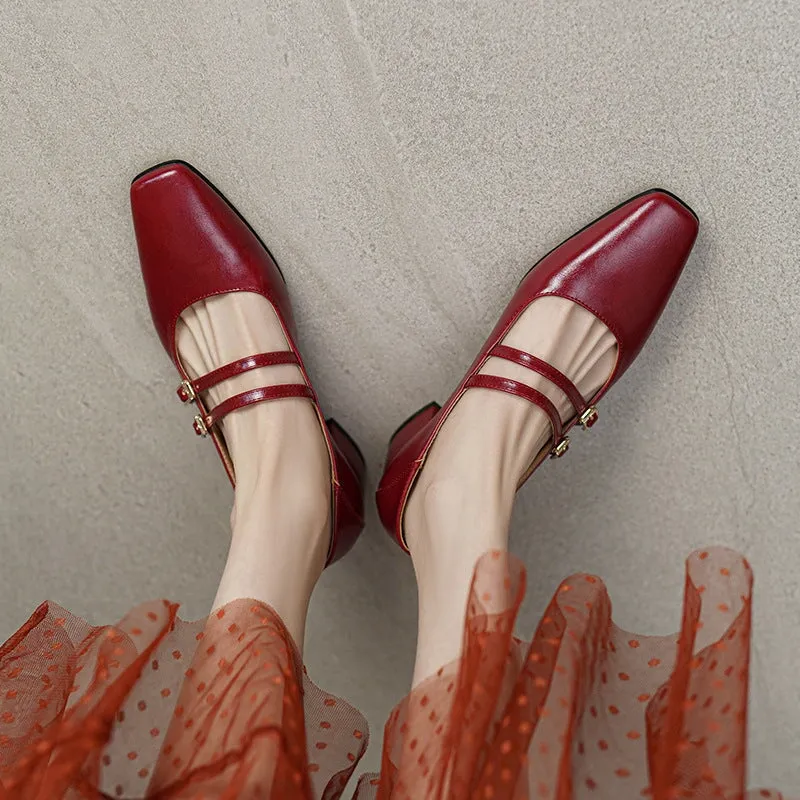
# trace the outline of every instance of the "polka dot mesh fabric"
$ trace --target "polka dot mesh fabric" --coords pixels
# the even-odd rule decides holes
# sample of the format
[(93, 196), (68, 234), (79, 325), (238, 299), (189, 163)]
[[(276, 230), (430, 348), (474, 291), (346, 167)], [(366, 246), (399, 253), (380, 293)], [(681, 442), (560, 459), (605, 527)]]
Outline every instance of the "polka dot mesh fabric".
[[(599, 577), (578, 574), (560, 584), (529, 644), (514, 637), (514, 623), (525, 593), (525, 570), (513, 557), (499, 553), (486, 554), (477, 564), (465, 623), (463, 656), (422, 683), (395, 708), (386, 725), (380, 775), (363, 775), (347, 793), (361, 800), (564, 800), (575, 798), (736, 799), (784, 798), (778, 791), (745, 789), (747, 700), (752, 578), (747, 562), (733, 552), (719, 549), (694, 553), (688, 560), (681, 631), (670, 637), (641, 637), (617, 628), (611, 618), (611, 601)], [(311, 683), (280, 619), (265, 605), (240, 599), (199, 622), (182, 622), (173, 603), (162, 601), (140, 605), (114, 626), (94, 627), (53, 604), (44, 604), (0, 650), (0, 798), (292, 798), (341, 798), (368, 744), (367, 723), (354, 708)]]

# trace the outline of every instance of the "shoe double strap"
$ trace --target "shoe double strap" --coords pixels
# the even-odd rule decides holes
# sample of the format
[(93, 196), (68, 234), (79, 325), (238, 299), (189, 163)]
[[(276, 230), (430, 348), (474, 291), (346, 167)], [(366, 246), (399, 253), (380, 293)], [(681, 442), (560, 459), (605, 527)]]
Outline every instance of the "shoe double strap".
[[(541, 375), (560, 389), (567, 397), (575, 409), (578, 424), (587, 429), (593, 426), (598, 418), (597, 409), (587, 403), (573, 382), (556, 368), (537, 357), (512, 347), (498, 344), (487, 354), (491, 357), (501, 358), (525, 367)], [(552, 457), (559, 457), (565, 454), (569, 447), (569, 437), (564, 435), (560, 414), (551, 400), (541, 392), (526, 384), (515, 380), (493, 375), (476, 374), (466, 383), (466, 388), (483, 388), (501, 391), (520, 397), (540, 407), (547, 415), (553, 430), (553, 446), (550, 453)]]
[(280, 365), (288, 365), (301, 366), (297, 357), (292, 351), (278, 351), (249, 356), (222, 366), (196, 379), (182, 381), (177, 390), (178, 398), (185, 403), (195, 402), (202, 413), (194, 417), (194, 430), (198, 435), (206, 436), (211, 428), (229, 413), (257, 403), (293, 397), (316, 399), (313, 390), (306, 384), (283, 384), (256, 388), (231, 396), (213, 408), (207, 410), (200, 397), (201, 393), (225, 381), (254, 369)]

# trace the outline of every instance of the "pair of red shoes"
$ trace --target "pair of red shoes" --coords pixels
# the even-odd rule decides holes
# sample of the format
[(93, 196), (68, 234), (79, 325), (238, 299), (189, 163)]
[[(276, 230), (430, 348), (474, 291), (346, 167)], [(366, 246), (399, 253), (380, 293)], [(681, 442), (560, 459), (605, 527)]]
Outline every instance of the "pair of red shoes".
[[(405, 550), (402, 512), (434, 438), (459, 398), (471, 388), (493, 389), (521, 397), (545, 410), (553, 429), (552, 445), (531, 464), (528, 477), (548, 454), (558, 458), (568, 449), (568, 433), (575, 423), (589, 429), (597, 419), (596, 404), (627, 369), (644, 344), (666, 304), (692, 248), (698, 229), (698, 218), (678, 197), (656, 188), (631, 199), (587, 226), (541, 259), (523, 278), (506, 310), (458, 387), (443, 407), (431, 402), (399, 428), (389, 443), (387, 462), (376, 495), (382, 524)], [(325, 421), (295, 342), (295, 327), (284, 277), (263, 242), (225, 197), (188, 163), (171, 160), (136, 176), (131, 187), (132, 210), (144, 280), (155, 326), (182, 378), (177, 394), (183, 402), (196, 404), (195, 431), (213, 439), (232, 484), (235, 480), (233, 465), (218, 424), (225, 415), (255, 403), (291, 397), (308, 398), (318, 413), (330, 455), (333, 496), (332, 534), (327, 564), (346, 554), (364, 527), (363, 496), (365, 464), (357, 445), (333, 420)], [(192, 381), (182, 364), (175, 343), (176, 324), (183, 311), (200, 300), (236, 290), (262, 294), (274, 307), (290, 346), (289, 351), (253, 354)], [(617, 338), (617, 362), (607, 382), (591, 399), (584, 398), (569, 377), (535, 356), (500, 343), (513, 324), (532, 302), (542, 296), (560, 296), (581, 305), (602, 321)], [(305, 383), (265, 387), (238, 394), (210, 409), (205, 394), (209, 388), (247, 371), (281, 363), (299, 366)], [(556, 408), (544, 394), (518, 381), (478, 374), (489, 357), (499, 357), (529, 368), (553, 383), (568, 397), (576, 413), (564, 425)]]

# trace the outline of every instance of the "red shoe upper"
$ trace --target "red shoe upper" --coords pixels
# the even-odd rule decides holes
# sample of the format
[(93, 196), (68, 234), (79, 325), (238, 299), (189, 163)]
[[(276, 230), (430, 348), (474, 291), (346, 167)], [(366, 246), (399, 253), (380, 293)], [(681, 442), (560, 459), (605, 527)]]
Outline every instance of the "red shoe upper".
[[(521, 314), (537, 297), (558, 296), (577, 302), (602, 320), (617, 338), (618, 358), (609, 380), (594, 397), (585, 401), (587, 406), (595, 404), (624, 373), (640, 351), (664, 309), (693, 246), (699, 227), (696, 215), (675, 196), (660, 190), (653, 190), (636, 197), (602, 217), (547, 254), (525, 277), (458, 388), (438, 412), (432, 409), (397, 433), (376, 495), (382, 523), (404, 548), (402, 521), (404, 507), (428, 449), (453, 406), (471, 384), (508, 391), (542, 405), (553, 416), (554, 408), (543, 397), (516, 382), (476, 375)], [(559, 419), (553, 421), (557, 436), (566, 433), (576, 423), (577, 417), (562, 427)]]
[(603, 321), (614, 334), (619, 346), (619, 356), (614, 372), (603, 393), (625, 372), (641, 349), (657, 322), (675, 286), (693, 246), (699, 227), (698, 219), (689, 208), (672, 195), (658, 189), (632, 199), (578, 233), (542, 259), (523, 280), (496, 329), (505, 332), (536, 297), (552, 295), (568, 298), (585, 307)]
[(142, 271), (153, 321), (164, 346), (180, 369), (175, 347), (175, 327), (180, 314), (191, 305), (207, 297), (232, 291), (251, 291), (263, 295), (271, 302), (287, 330), (294, 336), (294, 324), (287, 290), (280, 271), (264, 245), (248, 225), (219, 192), (191, 167), (183, 162), (171, 162), (153, 169), (134, 180), (130, 190), (132, 212)]

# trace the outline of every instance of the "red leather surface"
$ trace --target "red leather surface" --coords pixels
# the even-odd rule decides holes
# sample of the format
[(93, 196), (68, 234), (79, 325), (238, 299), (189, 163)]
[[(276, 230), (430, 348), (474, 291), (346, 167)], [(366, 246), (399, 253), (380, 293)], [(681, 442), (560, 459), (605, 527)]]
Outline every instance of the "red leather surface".
[(284, 324), (294, 333), (294, 324), (286, 286), (274, 261), (245, 223), (208, 182), (185, 164), (174, 162), (159, 167), (141, 176), (132, 184), (130, 194), (134, 225), (143, 276), (154, 324), (164, 346), (176, 362), (174, 335), (176, 322), (183, 310), (202, 299), (231, 291), (251, 291), (265, 296), (275, 307)]
[(195, 392), (204, 392), (223, 381), (257, 368), (279, 365), (299, 365), (297, 356), (291, 351), (281, 351), (277, 352), (263, 353), (238, 360), (222, 366), (190, 382)]
[(340, 558), (350, 550), (364, 527), (364, 484), (366, 477), (366, 467), (362, 456), (354, 442), (334, 420), (328, 420), (327, 425), (337, 466), (336, 470), (340, 486), (336, 489), (338, 498), (336, 511), (337, 515), (336, 526), (335, 550), (331, 556), (331, 561)]
[(219, 422), (227, 414), (254, 404), (267, 401), (291, 398), (301, 398), (314, 399), (313, 391), (307, 384), (281, 384), (253, 389), (231, 396), (209, 411), (204, 420), (207, 428)]

